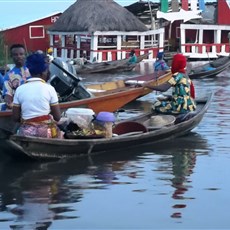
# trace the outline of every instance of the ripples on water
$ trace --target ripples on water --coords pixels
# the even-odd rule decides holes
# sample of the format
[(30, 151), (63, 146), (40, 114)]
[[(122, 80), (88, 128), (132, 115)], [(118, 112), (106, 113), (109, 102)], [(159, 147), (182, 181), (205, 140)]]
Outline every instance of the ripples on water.
[[(230, 146), (229, 142), (230, 124), (229, 119), (230, 100), (229, 72), (226, 71), (214, 79), (195, 80), (194, 83), (197, 89), (197, 95), (203, 95), (208, 90), (214, 90), (213, 101), (201, 124), (188, 135), (163, 144), (132, 149), (125, 149), (119, 152), (108, 151), (107, 155), (90, 157), (86, 159), (44, 163), (30, 162), (0, 161), (0, 229), (149, 229), (230, 229), (229, 209), (230, 205), (229, 194), (230, 187), (228, 182), (230, 161), (229, 152)], [(136, 109), (126, 115), (131, 116), (135, 110), (144, 107), (144, 103), (149, 103), (155, 99), (155, 92), (134, 103)], [(116, 78), (124, 77), (117, 74)], [(148, 65), (144, 69), (152, 67)]]

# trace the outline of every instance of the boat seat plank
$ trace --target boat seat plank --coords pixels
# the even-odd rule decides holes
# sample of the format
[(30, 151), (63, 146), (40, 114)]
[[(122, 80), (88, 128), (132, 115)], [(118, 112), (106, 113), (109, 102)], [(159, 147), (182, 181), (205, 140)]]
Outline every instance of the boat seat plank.
[(110, 90), (119, 88), (124, 87), (125, 87), (125, 84), (123, 80), (119, 80), (117, 81), (109, 82), (105, 82), (101, 84), (96, 84), (88, 86), (87, 89), (91, 89), (104, 90)]

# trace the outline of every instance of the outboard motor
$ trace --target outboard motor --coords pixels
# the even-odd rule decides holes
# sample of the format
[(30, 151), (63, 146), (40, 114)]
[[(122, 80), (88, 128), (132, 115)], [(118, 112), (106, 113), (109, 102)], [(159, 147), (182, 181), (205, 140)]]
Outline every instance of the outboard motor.
[(93, 97), (93, 96), (84, 86), (80, 81), (82, 80), (76, 75), (76, 71), (73, 65), (70, 64), (65, 62), (61, 59), (60, 58), (56, 58), (51, 62), (50, 67), (51, 79), (47, 82), (52, 85), (55, 89), (59, 96), (59, 101), (62, 102), (68, 101), (77, 100)]

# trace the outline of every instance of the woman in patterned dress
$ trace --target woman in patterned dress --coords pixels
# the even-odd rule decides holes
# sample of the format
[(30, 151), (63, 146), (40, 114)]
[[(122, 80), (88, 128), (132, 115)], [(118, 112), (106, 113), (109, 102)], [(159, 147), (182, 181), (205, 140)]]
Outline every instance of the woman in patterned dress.
[(173, 58), (171, 70), (173, 75), (171, 79), (167, 82), (161, 85), (152, 87), (153, 86), (143, 85), (146, 87), (150, 88), (154, 90), (165, 92), (166, 91), (171, 87), (172, 87), (172, 95), (169, 99), (160, 101), (157, 101), (154, 105), (155, 112), (156, 111), (161, 113), (170, 114), (178, 114), (185, 113), (196, 110), (196, 106), (194, 101), (195, 93), (193, 85), (191, 81), (187, 75), (186, 74), (186, 57), (181, 54), (176, 54)]

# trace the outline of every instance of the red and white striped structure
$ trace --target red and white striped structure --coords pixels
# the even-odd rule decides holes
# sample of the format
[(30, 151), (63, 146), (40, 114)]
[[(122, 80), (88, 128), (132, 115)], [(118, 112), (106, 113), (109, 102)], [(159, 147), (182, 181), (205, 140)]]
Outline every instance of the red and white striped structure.
[[(135, 31), (131, 32), (107, 31), (98, 31), (94, 32), (91, 36), (85, 34), (79, 33), (72, 33), (59, 32), (59, 36), (60, 40), (55, 40), (58, 36), (49, 31), (50, 39), (50, 46), (53, 47), (54, 53), (54, 57), (60, 57), (65, 60), (70, 59), (80, 58), (82, 54), (86, 54), (90, 59), (91, 61), (95, 60), (99, 62), (106, 61), (116, 60), (120, 60), (128, 57), (128, 55), (131, 49), (135, 49), (136, 55), (140, 55), (146, 53), (150, 53), (147, 59), (152, 59), (156, 57), (158, 51), (163, 50), (164, 46), (164, 27), (156, 30), (151, 30), (144, 32), (139, 32)], [(69, 39), (71, 40), (69, 43)]]
[[(228, 2), (225, 0), (217, 0), (217, 24), (181, 24), (180, 27), (181, 49), (181, 52), (190, 58), (216, 58), (220, 55), (228, 56), (230, 52), (230, 8)], [(197, 6), (197, 0), (191, 0), (192, 6), (195, 10)], [(188, 1), (186, 0), (182, 3), (186, 5)]]

